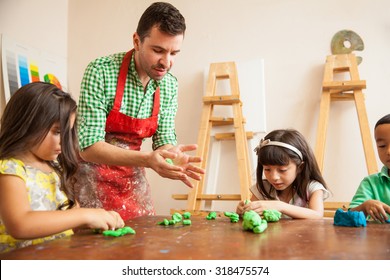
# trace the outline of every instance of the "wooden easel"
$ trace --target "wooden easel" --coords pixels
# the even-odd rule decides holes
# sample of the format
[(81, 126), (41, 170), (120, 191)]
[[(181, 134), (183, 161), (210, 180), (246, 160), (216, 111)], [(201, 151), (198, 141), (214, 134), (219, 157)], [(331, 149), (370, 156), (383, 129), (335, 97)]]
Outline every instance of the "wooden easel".
[[(366, 81), (360, 80), (357, 65), (357, 61), (354, 54), (339, 54), (337, 55), (331, 55), (327, 56), (323, 81), (321, 101), (316, 144), (315, 151), (315, 155), (321, 171), (323, 171), (323, 167), (325, 146), (326, 135), (328, 124), (330, 107), (331, 101), (354, 101), (356, 107), (360, 128), (368, 174), (378, 173), (378, 169), (367, 117), (362, 89), (366, 89)], [(334, 73), (344, 73), (342, 72), (350, 73), (350, 80), (338, 81), (334, 81)]]
[[(250, 199), (250, 192), (251, 178), (247, 139), (253, 137), (253, 133), (249, 132), (245, 132), (244, 126), (245, 120), (242, 113), (242, 104), (240, 96), (236, 66), (234, 62), (226, 62), (222, 63), (212, 63), (210, 67), (206, 91), (203, 101), (203, 109), (198, 138), (198, 145), (197, 156), (200, 156), (203, 160), (201, 164), (201, 168), (206, 169), (209, 151), (212, 126), (217, 126), (234, 125), (234, 133), (215, 133), (215, 140), (235, 140), (240, 184), (240, 194), (203, 194), (204, 189), (205, 177), (199, 181), (195, 181), (195, 185), (188, 195), (172, 195), (173, 199), (183, 200), (187, 199), (187, 211), (200, 210), (202, 200), (243, 200)], [(233, 112), (233, 118), (229, 117), (217, 117), (213, 116), (213, 110), (216, 105), (232, 106)], [(217, 81), (227, 79), (230, 81), (231, 94), (221, 95), (216, 94)]]

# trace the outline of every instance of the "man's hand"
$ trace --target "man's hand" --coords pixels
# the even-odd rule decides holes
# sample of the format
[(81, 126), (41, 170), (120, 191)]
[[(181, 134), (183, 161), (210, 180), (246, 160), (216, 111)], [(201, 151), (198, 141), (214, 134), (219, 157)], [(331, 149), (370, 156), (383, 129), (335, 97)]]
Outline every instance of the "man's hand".
[[(166, 149), (158, 149), (152, 153), (150, 161), (150, 167), (158, 173), (162, 177), (176, 180), (180, 180), (184, 182), (187, 186), (192, 188), (193, 186), (189, 178), (200, 181), (201, 175), (205, 173), (205, 172), (202, 168), (192, 165), (192, 163), (197, 163), (202, 161), (201, 157), (194, 156), (190, 156), (184, 152), (196, 150), (197, 146), (198, 145), (192, 144), (190, 145), (185, 145), (171, 146)], [(171, 159), (174, 164), (169, 164), (165, 159)]]

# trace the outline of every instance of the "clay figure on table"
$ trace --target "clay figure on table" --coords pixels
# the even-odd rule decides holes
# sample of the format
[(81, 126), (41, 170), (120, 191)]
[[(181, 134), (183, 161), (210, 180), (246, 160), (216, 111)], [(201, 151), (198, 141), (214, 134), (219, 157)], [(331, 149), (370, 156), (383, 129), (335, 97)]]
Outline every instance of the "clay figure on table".
[(246, 211), (243, 215), (243, 229), (246, 230), (250, 230), (254, 232), (255, 233), (261, 233), (268, 227), (267, 222), (264, 218), (263, 220), (258, 213), (252, 210), (248, 210), (250, 211)]
[(207, 221), (208, 220), (216, 219), (217, 215), (217, 213), (213, 211), (209, 213), (208, 214), (206, 217)]
[(236, 212), (241, 215), (252, 209), (262, 216), (264, 210), (276, 210), (282, 213), (284, 218), (323, 219), (324, 207), (323, 201), (330, 195), (325, 182), (322, 176), (311, 148), (301, 133), (293, 129), (282, 129), (272, 131), (261, 140), (255, 151), (258, 159), (257, 166), (256, 179), (257, 183), (250, 188), (253, 195), (250, 204), (243, 201), (239, 202)]
[(229, 217), (232, 223), (237, 223), (239, 220), (239, 214), (238, 214), (234, 212), (231, 212), (228, 211), (224, 212), (224, 215), (227, 217)]
[(379, 173), (372, 174), (364, 178), (361, 182), (350, 204), (350, 211), (363, 211), (367, 219), (371, 218), (376, 221), (383, 223), (390, 223), (390, 170), (389, 172), (390, 164), (390, 114), (387, 114), (377, 121), (374, 130), (374, 135), (376, 143), (378, 155), (380, 160), (384, 165)]
[[(155, 214), (150, 187), (145, 175), (145, 168), (150, 168), (162, 177), (182, 181), (186, 186), (193, 187), (191, 179), (200, 180), (204, 170), (193, 164), (202, 161), (198, 156), (191, 156), (185, 152), (196, 150), (197, 144), (178, 145), (175, 130), (175, 118), (178, 106), (178, 81), (170, 71), (180, 51), (186, 28), (185, 20), (180, 11), (169, 3), (157, 2), (150, 5), (141, 16), (136, 31), (133, 35), (133, 49), (127, 52), (118, 53), (95, 59), (86, 68), (81, 85), (79, 104), (79, 139), (82, 158), (76, 190), (82, 207), (101, 207), (118, 212), (126, 220), (141, 216)], [(141, 145), (144, 139), (152, 137), (152, 152), (141, 151)]]
[(364, 228), (366, 225), (366, 219), (364, 213), (361, 211), (344, 211), (344, 210), (340, 208), (336, 210), (334, 217), (334, 225), (338, 226), (357, 227), (363, 226)]
[(119, 237), (125, 235), (131, 234), (135, 234), (136, 233), (135, 230), (128, 226), (125, 226), (125, 227), (114, 230), (106, 230), (101, 233), (105, 236), (110, 236)]
[(275, 222), (279, 221), (282, 215), (282, 213), (276, 210), (272, 209), (267, 209), (263, 211), (263, 215), (264, 219), (268, 222)]
[(71, 235), (76, 228), (88, 228), (106, 230), (124, 227), (124, 223), (118, 213), (101, 209), (79, 208), (73, 190), (78, 162), (77, 158), (78, 148), (76, 129), (76, 103), (69, 93), (64, 92), (52, 84), (40, 82), (33, 82), (22, 87), (13, 94), (6, 106), (2, 116), (0, 131), (0, 253), (19, 248)]

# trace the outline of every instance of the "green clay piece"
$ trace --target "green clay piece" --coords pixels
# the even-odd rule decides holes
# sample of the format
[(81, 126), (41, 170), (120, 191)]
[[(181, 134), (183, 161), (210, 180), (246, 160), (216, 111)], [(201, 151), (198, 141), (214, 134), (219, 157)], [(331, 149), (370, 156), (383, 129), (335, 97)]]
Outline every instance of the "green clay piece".
[(164, 159), (166, 160), (166, 162), (172, 165), (174, 165), (174, 163), (172, 159), (168, 158)]
[(242, 225), (244, 230), (250, 230), (254, 232), (255, 233), (260, 233), (264, 231), (267, 227), (267, 221), (261, 219), (260, 215), (256, 212), (252, 210), (248, 210), (250, 211), (245, 212), (243, 216), (243, 221)]
[(161, 225), (169, 225), (169, 220), (165, 219), (157, 224)]
[(136, 233), (135, 230), (130, 227), (126, 226), (128, 227), (125, 227), (121, 229), (122, 231), (122, 233), (127, 234), (134, 234)]
[(237, 213), (233, 212), (224, 212), (224, 215), (227, 217), (229, 217), (232, 223), (237, 223), (239, 220), (239, 215)]
[(182, 220), (183, 218), (181, 214), (177, 212), (172, 215), (172, 219), (176, 221), (177, 222), (183, 221)]
[(250, 200), (246, 199), (248, 200), (245, 200), (244, 204), (249, 204), (250, 202)]
[(135, 234), (135, 230), (130, 227), (127, 226), (122, 228), (114, 230), (107, 230), (103, 231), (103, 235), (106, 236), (112, 236), (117, 237), (122, 236), (128, 234)]
[(208, 220), (216, 219), (217, 213), (215, 212), (210, 212), (206, 217), (207, 221)]
[(191, 220), (187, 219), (185, 219), (182, 221), (183, 225), (191, 225), (192, 224)]
[(112, 236), (117, 237), (121, 236), (121, 233), (116, 231), (117, 230), (105, 230), (104, 232), (103, 230), (103, 235), (106, 236)]
[(266, 220), (262, 219), (264, 220), (262, 220), (260, 225), (253, 228), (253, 232), (256, 233), (261, 233), (266, 229), (268, 225)]
[(182, 215), (184, 219), (190, 219), (191, 215), (191, 213), (189, 212), (184, 212), (186, 213), (182, 213), (184, 214)]
[(264, 219), (268, 222), (278, 222), (282, 215), (282, 213), (276, 210), (268, 209), (270, 210), (265, 210), (263, 211), (263, 215)]
[(173, 225), (176, 224), (176, 220), (169, 220), (169, 225)]

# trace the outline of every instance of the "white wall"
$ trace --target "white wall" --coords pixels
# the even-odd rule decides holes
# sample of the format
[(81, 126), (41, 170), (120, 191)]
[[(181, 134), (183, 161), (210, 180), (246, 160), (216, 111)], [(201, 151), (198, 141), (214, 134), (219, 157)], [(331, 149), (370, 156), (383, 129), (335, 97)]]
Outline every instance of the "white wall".
[[(268, 131), (275, 129), (293, 127), (302, 132), (313, 147), (315, 143), (324, 63), (326, 56), (330, 54), (330, 42), (335, 33), (343, 29), (355, 30), (363, 39), (366, 49), (358, 55), (364, 57), (359, 69), (361, 79), (367, 80), (366, 105), (371, 130), (378, 119), (389, 112), (390, 43), (390, 2), (386, 0), (337, 0), (321, 1), (299, 0), (245, 0), (241, 1), (227, 0), (170, 0), (185, 16), (188, 27), (182, 50), (173, 69), (180, 82), (179, 107), (177, 122), (177, 133), (180, 143), (193, 143), (197, 141), (203, 91), (203, 71), (212, 62), (249, 60), (254, 57), (263, 57), (265, 64), (266, 118)], [(7, 31), (29, 44), (63, 54), (68, 41), (69, 91), (77, 97), (83, 72), (88, 62), (96, 57), (118, 51), (124, 51), (133, 47), (131, 38), (141, 14), (152, 1), (138, 0), (61, 0), (52, 9), (49, 0), (23, 1), (0, 0), (0, 32)], [(367, 173), (355, 107), (352, 101), (332, 104), (326, 147), (324, 176), (335, 195), (332, 200), (349, 201), (360, 181)], [(171, 199), (171, 193), (186, 193), (187, 189), (182, 183), (161, 178), (148, 170), (149, 180), (152, 186), (156, 209), (159, 214), (167, 214), (170, 208), (180, 208), (185, 206), (184, 202)], [(235, 175), (237, 168), (233, 162), (224, 166), (221, 187), (239, 185)], [(35, 14), (41, 33), (33, 34), (36, 29), (27, 18), (32, 10)], [(66, 13), (68, 7), (68, 27), (64, 26)], [(143, 149), (150, 149), (150, 142), (146, 141)], [(3, 27), (5, 13), (7, 24)], [(8, 8), (6, 14), (2, 7)]]

